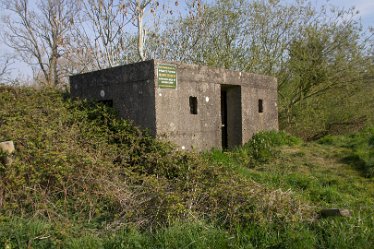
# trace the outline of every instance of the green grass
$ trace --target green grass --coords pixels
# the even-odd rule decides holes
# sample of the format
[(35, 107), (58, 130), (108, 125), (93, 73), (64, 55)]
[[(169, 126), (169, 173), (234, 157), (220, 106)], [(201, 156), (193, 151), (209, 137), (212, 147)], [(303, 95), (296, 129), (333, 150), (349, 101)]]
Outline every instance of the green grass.
[(241, 155), (235, 152), (227, 152), (213, 151), (207, 156), (214, 163), (221, 164), (233, 170), (245, 178), (259, 183), (272, 189), (279, 189), (283, 191), (290, 191), (294, 196), (298, 196), (304, 203), (308, 203), (315, 210), (320, 210), (324, 208), (345, 208), (350, 210), (352, 217), (346, 218), (329, 218), (325, 220), (317, 219), (303, 228), (307, 234), (312, 234), (313, 248), (371, 248), (374, 244), (374, 220), (372, 215), (374, 211), (374, 180), (363, 173), (361, 168), (357, 167), (356, 162), (347, 163), (346, 158), (357, 153), (358, 148), (363, 149), (369, 149), (366, 145), (370, 139), (368, 135), (369, 129), (356, 134), (346, 136), (328, 137), (321, 140), (316, 143), (310, 143), (276, 146), (272, 147), (273, 153), (267, 160), (260, 163), (246, 165), (240, 163)]
[[(283, 132), (263, 132), (256, 135), (244, 146), (228, 151), (214, 150), (200, 154), (178, 152), (169, 144), (154, 139), (128, 122), (116, 118), (113, 110), (100, 105), (83, 101), (71, 101), (66, 94), (50, 89), (37, 90), (25, 87), (0, 87), (0, 140), (13, 140), (17, 148), (12, 166), (0, 166), (0, 248), (351, 248), (371, 248), (374, 243), (374, 182), (370, 174), (373, 144), (373, 129), (369, 128), (359, 133), (343, 136), (328, 136), (316, 142), (304, 143), (299, 139)], [(317, 219), (317, 213), (321, 208), (348, 208), (353, 216), (346, 218)]]
[(350, 164), (361, 172), (363, 176), (368, 177), (374, 177), (374, 128), (367, 128), (360, 132), (344, 136), (328, 136), (319, 140), (319, 144), (328, 144), (333, 146), (337, 146), (343, 148), (347, 148), (351, 151), (343, 159), (345, 162)]

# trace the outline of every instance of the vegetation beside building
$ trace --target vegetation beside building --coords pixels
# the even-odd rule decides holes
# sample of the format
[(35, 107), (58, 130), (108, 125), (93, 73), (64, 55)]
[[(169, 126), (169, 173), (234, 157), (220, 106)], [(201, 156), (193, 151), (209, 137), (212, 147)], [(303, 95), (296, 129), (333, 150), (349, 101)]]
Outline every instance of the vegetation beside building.
[[(0, 167), (0, 246), (7, 248), (246, 248), (371, 248), (374, 243), (374, 221), (372, 216), (374, 204), (373, 159), (373, 144), (374, 130), (369, 127), (358, 133), (347, 135), (325, 137), (313, 142), (307, 142), (283, 132), (270, 132), (257, 134), (247, 145), (225, 152), (215, 150), (201, 154), (190, 152), (176, 151), (170, 143), (156, 140), (127, 121), (117, 119), (113, 110), (105, 106), (83, 101), (71, 101), (67, 93), (48, 88), (38, 90), (28, 87), (0, 86), (0, 141), (13, 140), (16, 148), (13, 164)], [(345, 208), (351, 210), (351, 217), (331, 217), (319, 220), (317, 212), (324, 208)]]

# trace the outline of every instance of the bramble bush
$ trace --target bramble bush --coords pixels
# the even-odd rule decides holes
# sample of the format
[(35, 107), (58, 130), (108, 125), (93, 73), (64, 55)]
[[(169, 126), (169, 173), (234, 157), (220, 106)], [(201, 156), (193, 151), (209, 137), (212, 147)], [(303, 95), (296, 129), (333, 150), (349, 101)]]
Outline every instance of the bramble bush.
[[(244, 222), (264, 221), (274, 219), (287, 221), (291, 212), (294, 220), (303, 217), (302, 213), (310, 214), (310, 210), (305, 209), (288, 193), (270, 191), (260, 185), (235, 176), (235, 171), (223, 166), (213, 166), (197, 154), (175, 150), (172, 144), (155, 139), (126, 120), (117, 119), (115, 111), (103, 105), (80, 100), (72, 101), (65, 94), (52, 89), (37, 90), (26, 87), (0, 87), (1, 122), (0, 139), (12, 139), (15, 143), (17, 151), (14, 164), (1, 170), (0, 190), (4, 193), (0, 213), (9, 216), (17, 216), (47, 218), (53, 221), (90, 223), (98, 227), (119, 227), (130, 224), (140, 228), (153, 228), (169, 224), (177, 220), (202, 217), (227, 227), (233, 227)], [(266, 204), (267, 200), (274, 198), (280, 199), (278, 204)]]
[[(48, 88), (38, 90), (28, 87), (12, 87), (0, 86), (0, 140), (13, 140), (17, 149), (12, 166), (3, 166), (0, 170), (0, 247), (10, 248), (178, 248), (184, 246), (190, 248), (322, 248), (326, 245), (352, 246), (352, 244), (336, 241), (332, 238), (336, 230), (327, 223), (315, 227), (313, 221), (315, 207), (292, 191), (288, 190), (289, 186), (312, 193), (319, 184), (317, 180), (295, 174), (288, 176), (285, 189), (277, 184), (284, 175), (278, 172), (254, 172), (280, 159), (282, 146), (298, 146), (302, 141), (283, 132), (263, 132), (256, 135), (245, 146), (227, 151), (214, 150), (203, 154), (175, 150), (172, 144), (155, 139), (146, 131), (140, 130), (130, 122), (118, 119), (114, 110), (100, 104), (79, 100), (71, 101), (67, 94)], [(370, 239), (372, 228), (365, 223), (360, 230), (348, 229), (352, 222), (360, 221), (358, 216), (336, 224), (347, 228), (344, 233), (358, 240), (359, 245)], [(321, 200), (336, 203), (336, 197), (344, 197), (338, 189), (332, 195), (321, 188), (317, 203)], [(373, 137), (366, 143), (371, 149)], [(324, 237), (324, 228), (330, 234), (328, 238)], [(275, 180), (271, 183), (266, 181), (267, 177)], [(354, 236), (358, 230), (363, 236)]]

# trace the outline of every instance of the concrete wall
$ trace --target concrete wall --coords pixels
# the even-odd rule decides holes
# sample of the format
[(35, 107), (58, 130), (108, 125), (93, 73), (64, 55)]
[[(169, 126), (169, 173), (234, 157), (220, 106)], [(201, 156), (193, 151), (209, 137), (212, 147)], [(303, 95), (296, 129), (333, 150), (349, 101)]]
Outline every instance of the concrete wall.
[[(277, 84), (275, 78), (261, 76), (259, 75), (254, 75), (250, 81), (251, 83), (242, 87), (242, 107), (243, 117), (242, 121), (243, 131), (243, 143), (245, 143), (256, 133), (260, 131), (269, 130), (278, 130), (278, 119), (277, 96)], [(259, 98), (263, 100), (263, 113), (258, 113), (258, 102)]]
[[(180, 64), (177, 67), (177, 85), (176, 89), (165, 89), (157, 87), (156, 96), (156, 121), (157, 133), (159, 137), (166, 138), (171, 141), (180, 146), (180, 148), (202, 150), (220, 146), (221, 142), (220, 135), (220, 117), (217, 112), (220, 108), (220, 86), (209, 82), (197, 81), (192, 74), (199, 73), (191, 71), (188, 66)], [(190, 114), (189, 97), (197, 97), (198, 114)]]
[[(227, 110), (228, 132), (228, 146), (233, 147), (247, 142), (254, 133), (263, 130), (278, 130), (277, 93), (277, 83), (275, 78), (271, 77), (194, 65), (156, 61), (151, 60), (144, 62), (127, 65), (74, 76), (70, 78), (72, 96), (94, 100), (111, 100), (122, 118), (133, 120), (135, 124), (143, 128), (148, 128), (155, 135), (161, 138), (165, 138), (176, 144), (183, 149), (189, 149), (204, 150), (212, 148), (221, 148), (222, 143), (221, 96), (221, 90), (226, 90), (228, 103)], [(159, 88), (158, 83), (158, 68), (159, 64), (171, 64), (176, 66), (177, 80), (176, 88)], [(196, 97), (198, 107), (197, 114), (190, 113), (189, 97)], [(264, 109), (262, 114), (258, 112), (258, 99), (263, 99)]]
[[(228, 107), (228, 120), (232, 125), (228, 131), (229, 137), (229, 147), (246, 143), (251, 137), (255, 133), (261, 130), (278, 130), (278, 116), (276, 104), (277, 98), (277, 86), (276, 79), (272, 77), (264, 76), (221, 69), (216, 69), (203, 66), (178, 63), (171, 63), (159, 61), (155, 61), (155, 72), (159, 64), (174, 64), (177, 68), (177, 85), (176, 89), (164, 89), (158, 88), (156, 78), (156, 127), (158, 136), (167, 138), (178, 145), (182, 148), (189, 149), (193, 148), (197, 150), (209, 149), (215, 147), (220, 149), (222, 144), (221, 123), (221, 85), (232, 85), (241, 86), (241, 91), (236, 90), (228, 91), (228, 100), (232, 100)], [(189, 96), (197, 97), (198, 101), (198, 115), (191, 114), (189, 108)], [(263, 98), (264, 108), (264, 113), (258, 113), (258, 99)], [(242, 110), (239, 115), (238, 110)]]
[(153, 60), (139, 63), (121, 66), (103, 70), (82, 74), (70, 77), (70, 82), (71, 94), (73, 98), (78, 97), (97, 101), (108, 100), (112, 100), (114, 108), (118, 110), (120, 117), (131, 120), (138, 126), (142, 128), (148, 128), (152, 134), (156, 135), (155, 98), (154, 71), (154, 67)]

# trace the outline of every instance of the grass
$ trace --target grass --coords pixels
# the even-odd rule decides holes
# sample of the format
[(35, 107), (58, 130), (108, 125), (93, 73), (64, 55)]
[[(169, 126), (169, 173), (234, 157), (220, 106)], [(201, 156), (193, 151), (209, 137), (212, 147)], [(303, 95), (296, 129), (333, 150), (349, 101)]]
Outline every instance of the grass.
[(237, 166), (237, 171), (244, 176), (273, 188), (289, 189), (305, 200), (321, 207), (331, 207), (336, 206), (357, 208), (374, 207), (374, 184), (373, 179), (361, 177), (361, 172), (347, 164), (343, 163), (341, 159), (348, 152), (344, 148), (321, 145), (316, 143), (309, 143), (303, 145), (279, 148), (279, 153), (278, 157), (268, 163), (252, 168), (246, 168)]
[(368, 131), (364, 130), (360, 133), (350, 135), (324, 138), (320, 141), (298, 144), (274, 146), (272, 157), (261, 163), (243, 164), (237, 159), (243, 157), (237, 151), (225, 152), (214, 150), (206, 155), (214, 163), (221, 164), (232, 169), (245, 178), (259, 183), (272, 189), (279, 189), (283, 191), (289, 191), (317, 211), (326, 208), (345, 208), (351, 211), (352, 216), (348, 218), (328, 218), (324, 220), (316, 219), (311, 223), (302, 228), (303, 233), (311, 234), (313, 248), (372, 248), (374, 244), (374, 219), (372, 215), (374, 211), (374, 179), (363, 173), (363, 169), (356, 166), (357, 161), (347, 163), (346, 159), (356, 154), (358, 150), (365, 146), (371, 138), (367, 135)]
[[(50, 89), (37, 90), (24, 87), (0, 87), (0, 140), (14, 140), (16, 145), (15, 160), (11, 167), (1, 165), (0, 170), (0, 248), (322, 248), (371, 248), (374, 243), (374, 182), (370, 174), (373, 142), (372, 129), (346, 136), (326, 137), (316, 142), (306, 143), (284, 132), (265, 132), (255, 135), (248, 144), (230, 151), (214, 150), (200, 154), (177, 152), (170, 144), (158, 141), (126, 121), (116, 119), (112, 109), (82, 101), (70, 101), (66, 94)], [(353, 216), (346, 218), (341, 217), (322, 219), (317, 219), (317, 213), (321, 208), (348, 208)]]

